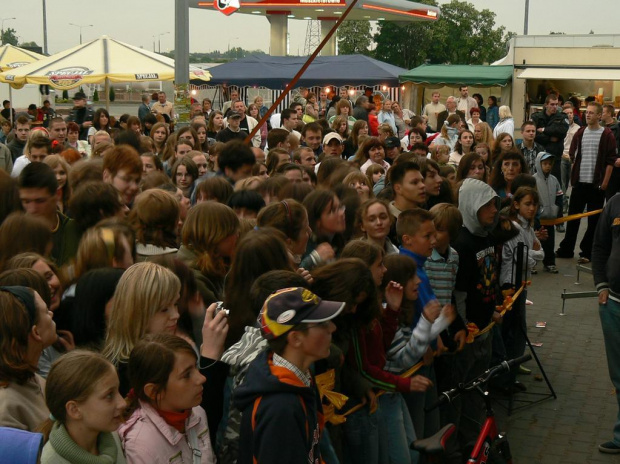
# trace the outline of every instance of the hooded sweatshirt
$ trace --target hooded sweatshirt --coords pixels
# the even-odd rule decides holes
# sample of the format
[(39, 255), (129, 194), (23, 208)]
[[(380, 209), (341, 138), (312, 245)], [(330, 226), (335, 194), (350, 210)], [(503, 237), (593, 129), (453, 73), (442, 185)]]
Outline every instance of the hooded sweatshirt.
[(498, 219), (497, 214), (494, 225), (483, 227), (478, 220), (478, 210), (494, 199), (499, 212), (499, 198), (493, 189), (485, 183), (476, 179), (465, 179), (459, 191), (459, 209), (463, 217), (463, 227), (456, 240), (453, 247), (459, 253), (459, 268), (457, 273), (454, 293), (459, 314), (465, 314), (468, 322), (474, 322), (480, 330), (489, 324), (496, 305), (500, 301), (499, 278), (499, 264), (496, 259), (495, 244), (489, 233), (495, 226)]
[(273, 352), (264, 350), (250, 366), (244, 382), (234, 393), (234, 405), (243, 412), (240, 435), (238, 463), (308, 463), (317, 464), (321, 462), (319, 443), (324, 423), (320, 399), (314, 380), (311, 387), (306, 387), (291, 370), (273, 365)]
[(542, 152), (537, 155), (535, 162), (536, 172), (533, 176), (536, 180), (536, 186), (539, 194), (541, 210), (540, 217), (544, 219), (552, 219), (558, 217), (558, 213), (563, 202), (563, 192), (559, 181), (554, 175), (550, 174), (545, 175), (542, 171), (541, 162), (542, 156), (547, 153)]

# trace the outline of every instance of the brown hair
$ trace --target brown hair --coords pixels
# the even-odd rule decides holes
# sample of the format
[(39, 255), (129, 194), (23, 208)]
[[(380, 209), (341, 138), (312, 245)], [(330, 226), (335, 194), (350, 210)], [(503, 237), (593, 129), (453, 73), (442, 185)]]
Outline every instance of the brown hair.
[(230, 310), (229, 319), (229, 329), (226, 346), (230, 346), (241, 339), (245, 326), (251, 326), (256, 320), (248, 305), (250, 289), (254, 281), (266, 272), (274, 270), (294, 270), (284, 241), (285, 237), (279, 230), (267, 227), (248, 232), (244, 238), (240, 240), (229, 272), (226, 278), (225, 292), (225, 305)]
[(55, 420), (61, 424), (66, 425), (67, 420), (66, 405), (69, 401), (84, 402), (90, 397), (99, 381), (107, 374), (112, 372), (116, 373), (113, 365), (99, 353), (78, 349), (65, 354), (54, 362), (46, 379), (45, 396), (47, 406), (54, 420), (47, 419), (40, 428), (47, 440), (49, 435)]
[(118, 145), (105, 153), (103, 164), (103, 170), (108, 172), (112, 175), (116, 175), (119, 170), (123, 169), (127, 171), (127, 174), (132, 174), (141, 176), (143, 168), (141, 159), (137, 151), (132, 147), (128, 145)]
[(176, 247), (176, 231), (180, 213), (180, 207), (179, 202), (172, 194), (160, 189), (150, 189), (138, 195), (129, 216), (129, 221), (136, 235), (137, 242), (145, 245), (150, 244), (159, 247)]
[(388, 202), (383, 199), (375, 198), (370, 198), (360, 205), (356, 212), (356, 219), (355, 221), (356, 229), (360, 231), (363, 223), (363, 218), (367, 213), (369, 208), (373, 205), (378, 203), (382, 205), (385, 209), (390, 221), (390, 225), (394, 223), (394, 218), (390, 210)]
[(351, 240), (344, 248), (341, 254), (340, 258), (357, 258), (362, 260), (367, 266), (371, 266), (376, 262), (379, 257), (383, 258), (385, 254), (384, 250), (371, 242), (363, 240)]
[(28, 354), (29, 334), (32, 327), (37, 321), (32, 321), (23, 303), (15, 296), (7, 291), (0, 291), (0, 334), (0, 381), (5, 382), (13, 381), (22, 384), (34, 377), (37, 367), (28, 361)]
[(203, 272), (223, 277), (228, 270), (225, 261), (217, 254), (217, 247), (223, 240), (239, 231), (239, 220), (233, 210), (228, 206), (214, 202), (203, 202), (191, 208), (184, 224), (182, 232), (182, 244), (197, 255), (195, 266)]
[[(175, 353), (180, 352), (185, 352), (196, 358), (196, 354), (189, 343), (176, 335), (161, 333), (147, 335), (135, 345), (129, 357), (128, 370), (129, 383), (135, 394), (135, 398), (132, 402), (129, 413), (138, 406), (137, 401), (138, 400), (157, 406), (161, 394), (165, 392), (169, 377), (173, 371), (176, 360)], [(144, 387), (150, 383), (155, 384), (155, 402), (144, 392)]]
[(414, 235), (420, 230), (421, 225), (429, 221), (433, 221), (433, 217), (431, 213), (421, 208), (415, 208), (404, 211), (399, 215), (396, 227), (396, 232), (399, 242), (401, 244), (403, 235)]
[(67, 207), (69, 199), (71, 195), (71, 188), (68, 180), (71, 169), (69, 164), (62, 156), (53, 154), (45, 157), (43, 162), (49, 166), (54, 169), (60, 165), (64, 171), (67, 177), (64, 187), (62, 187), (62, 202), (65, 208)]
[(52, 233), (50, 227), (43, 219), (20, 212), (16, 212), (9, 215), (0, 226), (0, 269), (3, 269), (7, 261), (12, 257), (23, 252), (34, 252), (42, 255), (46, 255), (50, 244), (52, 240)]
[(456, 239), (461, 229), (463, 222), (462, 214), (455, 205), (448, 203), (440, 203), (433, 206), (429, 211), (432, 215), (436, 229), (447, 230), (450, 238), (451, 243)]
[(213, 176), (215, 177), (210, 177), (199, 183), (196, 188), (196, 199), (203, 197), (203, 201), (208, 200), (212, 200), (221, 203), (226, 204), (233, 192), (233, 188), (227, 180), (220, 176)]
[(73, 218), (82, 230), (86, 230), (93, 226), (103, 219), (116, 216), (126, 207), (121, 201), (119, 193), (113, 185), (99, 181), (91, 181), (80, 184), (73, 194), (69, 203), (69, 207)]
[(103, 175), (103, 159), (91, 159), (89, 160), (81, 160), (72, 165), (72, 168), (69, 174), (68, 181), (72, 191), (76, 191), (80, 184), (90, 181), (102, 181)]
[(0, 203), (0, 225), (4, 221), (7, 216), (13, 212), (18, 211), (22, 209), (19, 194), (18, 183), (17, 179), (10, 177), (10, 175), (2, 170), (0, 170), (0, 197), (2, 200)]
[(287, 199), (275, 203), (271, 203), (260, 211), (257, 217), (257, 225), (260, 227), (272, 227), (280, 231), (288, 238), (294, 241), (298, 239), (303, 227), (304, 219), (308, 216), (305, 207), (300, 203), (292, 199)]

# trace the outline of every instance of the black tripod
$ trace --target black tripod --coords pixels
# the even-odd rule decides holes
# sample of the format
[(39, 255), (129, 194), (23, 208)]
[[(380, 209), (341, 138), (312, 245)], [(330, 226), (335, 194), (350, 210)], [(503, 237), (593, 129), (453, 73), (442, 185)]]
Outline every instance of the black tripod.
[[(539, 397), (536, 399), (515, 399), (513, 389), (509, 387), (508, 405), (499, 404), (506, 408), (510, 416), (513, 411), (524, 408), (551, 398), (557, 399), (557, 396), (551, 384), (531, 342), (527, 334), (526, 328), (519, 322), (517, 325), (521, 335), (524, 339), (549, 389), (549, 393), (544, 393), (522, 392), (523, 395), (534, 396)], [(519, 242), (513, 257), (512, 267), (513, 271), (513, 283), (515, 289), (519, 289), (523, 282), (527, 280), (528, 267), (527, 258), (528, 247), (523, 242)], [(516, 321), (520, 321), (522, 316), (521, 311), (525, 311), (525, 300), (526, 296), (525, 292), (521, 292), (513, 304), (511, 312)], [(514, 402), (524, 403), (516, 408)]]

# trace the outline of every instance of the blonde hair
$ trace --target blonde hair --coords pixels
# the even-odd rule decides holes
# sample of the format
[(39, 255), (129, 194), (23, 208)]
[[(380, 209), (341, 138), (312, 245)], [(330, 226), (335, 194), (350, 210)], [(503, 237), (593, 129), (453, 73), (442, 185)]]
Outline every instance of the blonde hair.
[(500, 119), (502, 119), (512, 117), (511, 111), (508, 105), (503, 105), (499, 107), (499, 115)]
[(494, 143), (493, 131), (490, 127), (488, 123), (484, 122), (480, 122), (475, 125), (475, 128), (479, 127), (481, 130), (483, 135), (482, 138), (481, 143), (485, 143), (490, 146)]
[(113, 267), (114, 260), (121, 261), (125, 255), (125, 250), (121, 242), (121, 238), (125, 237), (130, 250), (133, 254), (135, 237), (133, 232), (129, 225), (123, 221), (115, 218), (108, 218), (98, 223), (86, 231), (80, 240), (76, 256), (75, 277), (78, 278), (82, 275), (91, 270), (107, 267)]
[(182, 230), (182, 244), (197, 255), (194, 265), (202, 272), (223, 277), (227, 271), (227, 267), (217, 251), (217, 247), (223, 240), (239, 231), (239, 220), (233, 210), (224, 204), (210, 201), (198, 204), (190, 209)]
[(174, 302), (178, 298), (181, 288), (180, 280), (172, 271), (160, 265), (149, 262), (141, 262), (133, 265), (126, 270), (119, 281), (113, 296), (113, 303), (106, 333), (105, 343), (102, 353), (112, 364), (117, 365), (128, 360), (132, 349), (147, 332), (149, 322), (157, 312)]

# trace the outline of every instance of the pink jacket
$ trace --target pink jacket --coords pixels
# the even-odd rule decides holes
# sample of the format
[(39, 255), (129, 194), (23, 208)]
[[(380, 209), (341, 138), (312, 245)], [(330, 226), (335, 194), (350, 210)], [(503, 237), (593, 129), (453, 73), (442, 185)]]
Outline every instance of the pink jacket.
[(128, 464), (193, 464), (193, 454), (189, 444), (191, 430), (195, 431), (197, 447), (201, 453), (201, 464), (212, 464), (216, 462), (210, 440), (209, 430), (205, 412), (200, 406), (194, 407), (186, 423), (186, 433), (182, 434), (166, 423), (153, 407), (146, 403), (140, 401), (140, 406), (124, 424), (118, 430)]

